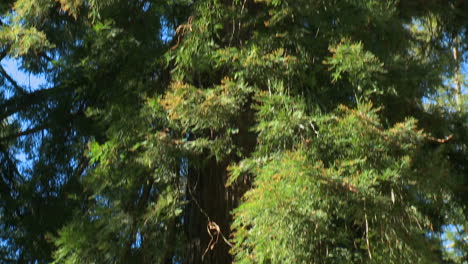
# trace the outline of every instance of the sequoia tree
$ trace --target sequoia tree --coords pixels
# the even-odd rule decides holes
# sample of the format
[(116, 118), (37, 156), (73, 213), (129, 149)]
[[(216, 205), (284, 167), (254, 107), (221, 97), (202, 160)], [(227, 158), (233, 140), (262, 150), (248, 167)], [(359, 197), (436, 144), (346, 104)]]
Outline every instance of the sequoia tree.
[(312, 0), (11, 0), (0, 3), (1, 59), (17, 60), (26, 73), (44, 76), (48, 84), (33, 90), (21, 86), (4, 68), (0, 68), (0, 158), (2, 165), (0, 172), (0, 256), (2, 263), (415, 263), (464, 263), (468, 260), (467, 237), (468, 220), (468, 121), (463, 76), (468, 44), (468, 2), (461, 0), (442, 1)]

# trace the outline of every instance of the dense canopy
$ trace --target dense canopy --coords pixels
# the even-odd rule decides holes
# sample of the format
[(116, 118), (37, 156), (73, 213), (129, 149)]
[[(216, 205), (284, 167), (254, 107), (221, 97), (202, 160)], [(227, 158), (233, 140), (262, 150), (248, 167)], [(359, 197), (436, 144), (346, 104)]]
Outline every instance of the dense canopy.
[[(468, 1), (458, 0), (16, 0), (3, 0), (0, 4), (0, 224), (0, 263), (208, 263), (213, 264), (236, 263), (468, 263), (468, 99), (466, 74), (468, 55)], [(16, 62), (22, 72), (45, 79), (38, 87), (26, 85), (6, 67), (4, 62)]]

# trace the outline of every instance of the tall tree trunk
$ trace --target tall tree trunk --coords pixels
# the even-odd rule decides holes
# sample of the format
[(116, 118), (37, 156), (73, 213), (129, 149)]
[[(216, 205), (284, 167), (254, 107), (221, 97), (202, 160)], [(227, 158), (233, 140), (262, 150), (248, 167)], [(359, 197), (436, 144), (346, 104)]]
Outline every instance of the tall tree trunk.
[[(190, 168), (188, 175), (188, 196), (189, 202), (186, 214), (185, 222), (188, 245), (185, 263), (196, 264), (200, 263), (209, 264), (215, 264), (232, 263), (232, 258), (229, 253), (230, 246), (223, 239), (222, 235), (227, 239), (230, 233), (230, 226), (231, 220), (230, 211), (233, 209), (234, 203), (233, 199), (225, 185), (227, 176), (226, 165), (217, 163), (213, 157), (205, 165), (202, 169)], [(210, 221), (219, 226), (221, 232), (218, 236), (214, 230), (210, 230), (211, 236), (208, 232), (207, 228)]]
[[(201, 168), (190, 165), (190, 160), (187, 176), (187, 190), (186, 195), (188, 203), (184, 216), (184, 222), (187, 241), (187, 248), (186, 257), (183, 263), (190, 264), (219, 264), (232, 263), (233, 259), (229, 252), (231, 246), (225, 241), (229, 239), (231, 230), (232, 218), (231, 212), (238, 206), (243, 195), (251, 187), (252, 179), (249, 175), (244, 175), (242, 181), (237, 182), (228, 188), (226, 185), (228, 174), (227, 168), (230, 162), (239, 160), (239, 158), (233, 158), (223, 162), (219, 162), (213, 157), (205, 162)], [(254, 150), (256, 145), (257, 137), (256, 133), (251, 131), (255, 119), (252, 107), (252, 99), (249, 99), (242, 111), (235, 122), (240, 132), (233, 139), (235, 145), (239, 147), (244, 157), (250, 156)], [(216, 224), (222, 233), (218, 236), (211, 230), (213, 240), (208, 232), (207, 228), (210, 221)]]

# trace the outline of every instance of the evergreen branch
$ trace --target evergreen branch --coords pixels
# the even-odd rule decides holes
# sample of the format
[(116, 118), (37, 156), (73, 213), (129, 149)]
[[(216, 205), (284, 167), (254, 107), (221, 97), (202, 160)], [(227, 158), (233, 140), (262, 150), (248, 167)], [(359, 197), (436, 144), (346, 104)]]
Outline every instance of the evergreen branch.
[(15, 134), (5, 136), (5, 137), (0, 138), (0, 142), (8, 141), (16, 138), (28, 135), (33, 134), (48, 128), (50, 126), (46, 124), (47, 125), (43, 125), (28, 129), (25, 130)]
[[(22, 177), (16, 177), (19, 179), (17, 180), (13, 179), (14, 175), (10, 177), (12, 178), (1, 177), (0, 180), (0, 193), (3, 194), (2, 197), (3, 202), (7, 203), (11, 206), (9, 207), (15, 208), (14, 210), (17, 216), (21, 216), (19, 208), (15, 205), (16, 201), (14, 197), (12, 195), (12, 188), (18, 188), (18, 180), (20, 181), (19, 183), (22, 184)], [(3, 153), (4, 157), (7, 161), (8, 165), (9, 166), (13, 168), (15, 174), (21, 176), (16, 165), (15, 165), (8, 152), (8, 150), (7, 152), (1, 144), (0, 146), (0, 152)], [(10, 183), (6, 183), (4, 179), (7, 179)], [(1, 169), (0, 172), (2, 171)]]
[(82, 155), (81, 160), (80, 158), (79, 163), (75, 170), (73, 174), (74, 177), (76, 177), (80, 176), (84, 172), (87, 167), (89, 160), (86, 156), (87, 155)]
[[(17, 167), (11, 157), (8, 151), (1, 145), (0, 146), (0, 152), (4, 154), (3, 155), (7, 162), (9, 167), (13, 168), (15, 174), (20, 175), (20, 173)], [(13, 178), (14, 176), (10, 178), (12, 179), (8, 179), (12, 184), (16, 183)], [(20, 176), (19, 179), (22, 179)]]
[(424, 136), (427, 140), (440, 143), (442, 144), (447, 142), (450, 141), (453, 137), (453, 135), (449, 135), (449, 136), (443, 139), (439, 139), (428, 135), (424, 134)]
[(139, 201), (138, 202), (137, 206), (137, 210), (142, 210), (144, 205), (146, 205), (149, 199), (151, 191), (153, 187), (154, 181), (154, 179), (151, 179), (147, 184), (145, 187), (144, 191)]
[(7, 49), (4, 49), (0, 54), (0, 61), (1, 61), (6, 57), (7, 53)]
[(58, 87), (53, 88), (45, 89), (38, 90), (30, 93), (26, 93), (20, 96), (16, 96), (10, 99), (0, 106), (1, 111), (0, 117), (0, 121), (16, 113), (29, 108), (31, 106), (38, 103), (52, 94), (55, 93)]
[(9, 46), (4, 49), (3, 50), (0, 54), (0, 61), (2, 61), (8, 54), (8, 52), (10, 48), (10, 46)]
[(174, 50), (179, 46), (181, 40), (185, 34), (189, 31), (191, 32), (193, 31), (192, 24), (194, 16), (190, 16), (187, 23), (182, 25), (178, 26), (175, 32), (177, 36), (177, 43), (169, 49)]
[(0, 256), (0, 260), (2, 260), (2, 263), (18, 263), (18, 260), (13, 258), (11, 258)]
[(50, 62), (53, 61), (53, 58), (49, 56), (44, 52), (42, 52), (38, 53), (39, 56), (46, 59), (46, 60)]
[(335, 188), (341, 191), (342, 190), (348, 191), (357, 194), (359, 194), (359, 189), (354, 185), (353, 184), (342, 181), (341, 182), (338, 180), (332, 179), (325, 177), (321, 177), (320, 179), (324, 180), (326, 183)]
[(22, 93), (25, 93), (25, 89), (18, 84), (5, 70), (3, 67), (3, 66), (0, 65), (0, 73), (12, 84), (15, 89)]

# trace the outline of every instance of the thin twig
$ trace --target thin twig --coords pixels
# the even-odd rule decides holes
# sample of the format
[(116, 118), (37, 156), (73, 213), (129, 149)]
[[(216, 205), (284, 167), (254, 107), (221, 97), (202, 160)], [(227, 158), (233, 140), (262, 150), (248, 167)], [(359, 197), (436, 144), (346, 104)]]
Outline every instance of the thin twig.
[(372, 259), (372, 256), (370, 248), (369, 235), (369, 228), (367, 216), (366, 201), (365, 199), (364, 202), (364, 209), (365, 217), (366, 233), (366, 239), (368, 254), (370, 259)]
[[(239, 41), (241, 41), (240, 37), (241, 27), (241, 21), (242, 17), (246, 2), (247, 2), (247, 0), (243, 0), (245, 1), (243, 2), (240, 14), (238, 26), (238, 37)], [(240, 44), (242, 44), (241, 42)]]
[(436, 138), (426, 135), (424, 135), (426, 139), (430, 140), (431, 141), (437, 142), (442, 144), (447, 142), (451, 140), (453, 137), (453, 135), (449, 135), (449, 136), (443, 139), (440, 139)]

